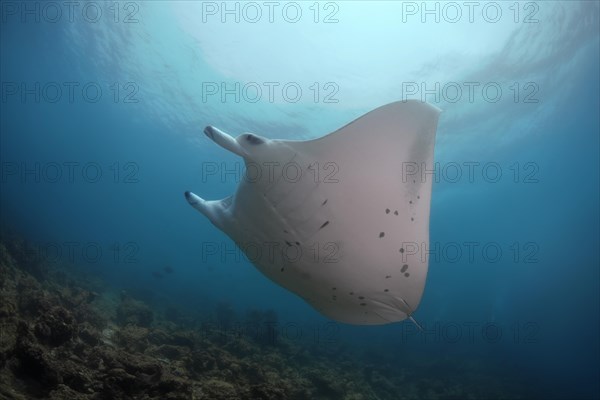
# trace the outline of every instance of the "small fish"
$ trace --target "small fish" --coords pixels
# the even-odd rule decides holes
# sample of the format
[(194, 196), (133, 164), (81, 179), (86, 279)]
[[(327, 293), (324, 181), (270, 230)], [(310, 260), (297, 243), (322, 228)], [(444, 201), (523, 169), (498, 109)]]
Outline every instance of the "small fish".
[(163, 274), (161, 272), (157, 271), (153, 271), (152, 274), (154, 278), (159, 279), (163, 278)]

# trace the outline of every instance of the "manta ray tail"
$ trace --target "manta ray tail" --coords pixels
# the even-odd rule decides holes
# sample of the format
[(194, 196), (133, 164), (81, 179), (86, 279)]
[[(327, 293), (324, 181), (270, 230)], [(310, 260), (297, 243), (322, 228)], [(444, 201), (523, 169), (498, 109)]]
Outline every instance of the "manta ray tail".
[(405, 305), (408, 308), (409, 312), (407, 315), (408, 319), (413, 323), (414, 323), (417, 328), (418, 328), (420, 332), (423, 332), (423, 329), (421, 325), (414, 319), (412, 315), (414, 312), (413, 310), (404, 299), (401, 298), (401, 300)]

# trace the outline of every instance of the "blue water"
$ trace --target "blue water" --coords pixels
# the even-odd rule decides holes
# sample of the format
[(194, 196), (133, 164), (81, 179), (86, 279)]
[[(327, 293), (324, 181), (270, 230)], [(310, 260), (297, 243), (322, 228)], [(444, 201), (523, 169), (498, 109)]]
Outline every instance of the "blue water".
[[(147, 294), (201, 314), (210, 314), (218, 302), (227, 301), (241, 314), (246, 308), (274, 308), (281, 321), (301, 325), (303, 340), (326, 345), (332, 341), (365, 354), (364, 363), (387, 361), (408, 369), (439, 363), (438, 375), (451, 374), (453, 366), (468, 363), (494, 371), (497, 381), (526, 383), (532, 396), (543, 398), (596, 398), (600, 397), (599, 198), (599, 10), (597, 1), (518, 3), (518, 19), (508, 3), (502, 3), (503, 17), (495, 24), (474, 13), (475, 22), (453, 20), (452, 10), (440, 10), (440, 21), (397, 2), (354, 2), (318, 3), (318, 19), (310, 3), (298, 3), (303, 17), (294, 24), (276, 12), (271, 23), (263, 6), (260, 22), (241, 3), (229, 2), (233, 15), (222, 12), (223, 3), (115, 3), (119, 12), (103, 3), (94, 3), (103, 15), (74, 13), (73, 21), (40, 3), (2, 2), (0, 151), (2, 162), (0, 217), (1, 229), (18, 231), (59, 262), (72, 262), (118, 289)], [(365, 327), (333, 324), (297, 297), (272, 283), (236, 252), (232, 242), (186, 203), (182, 192), (190, 189), (208, 199), (220, 199), (235, 192), (236, 174), (206, 175), (206, 168), (217, 166), (219, 172), (237, 169), (240, 160), (203, 136), (202, 127), (211, 124), (235, 135), (249, 130), (270, 138), (304, 139), (322, 136), (378, 106), (405, 98), (422, 98), (421, 83), (431, 90), (424, 99), (442, 109), (434, 154), (439, 167), (433, 187), (430, 266), (426, 290), (415, 317), (426, 330), (419, 334), (410, 323)], [(170, 265), (176, 272), (158, 279), (152, 274)], [(472, 99), (467, 96), (469, 85), (477, 88)], [(270, 100), (267, 82), (277, 89)], [(294, 98), (298, 86), (303, 94)]]

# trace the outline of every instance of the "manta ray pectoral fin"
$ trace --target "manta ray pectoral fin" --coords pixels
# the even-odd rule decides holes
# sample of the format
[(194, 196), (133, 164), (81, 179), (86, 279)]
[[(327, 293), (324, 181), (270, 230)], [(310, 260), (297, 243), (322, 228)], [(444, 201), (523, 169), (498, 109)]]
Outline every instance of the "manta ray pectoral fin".
[(207, 126), (204, 130), (204, 132), (209, 138), (222, 147), (242, 157), (246, 157), (247, 155), (246, 150), (237, 142), (235, 138), (216, 128), (211, 126)]

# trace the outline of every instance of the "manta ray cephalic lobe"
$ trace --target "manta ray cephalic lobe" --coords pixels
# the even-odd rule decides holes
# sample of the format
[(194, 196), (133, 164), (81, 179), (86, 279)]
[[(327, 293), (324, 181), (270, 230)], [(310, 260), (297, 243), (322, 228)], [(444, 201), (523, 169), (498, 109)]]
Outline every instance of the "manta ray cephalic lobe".
[(431, 176), (421, 172), (433, 170), (433, 154), (436, 130), (440, 109), (422, 102), (407, 101), (391, 103), (373, 110), (336, 131), (318, 139), (302, 141), (268, 139), (247, 133), (234, 138), (213, 127), (207, 127), (204, 132), (213, 142), (245, 159), (246, 172), (234, 195), (221, 200), (207, 201), (190, 192), (184, 193), (188, 202), (231, 238), (262, 273), (278, 284), (300, 296), (326, 316), (341, 322), (363, 325), (385, 324), (409, 319), (420, 303), (427, 275), (428, 261), (420, 252), (429, 246), (429, 222), (432, 182)]

